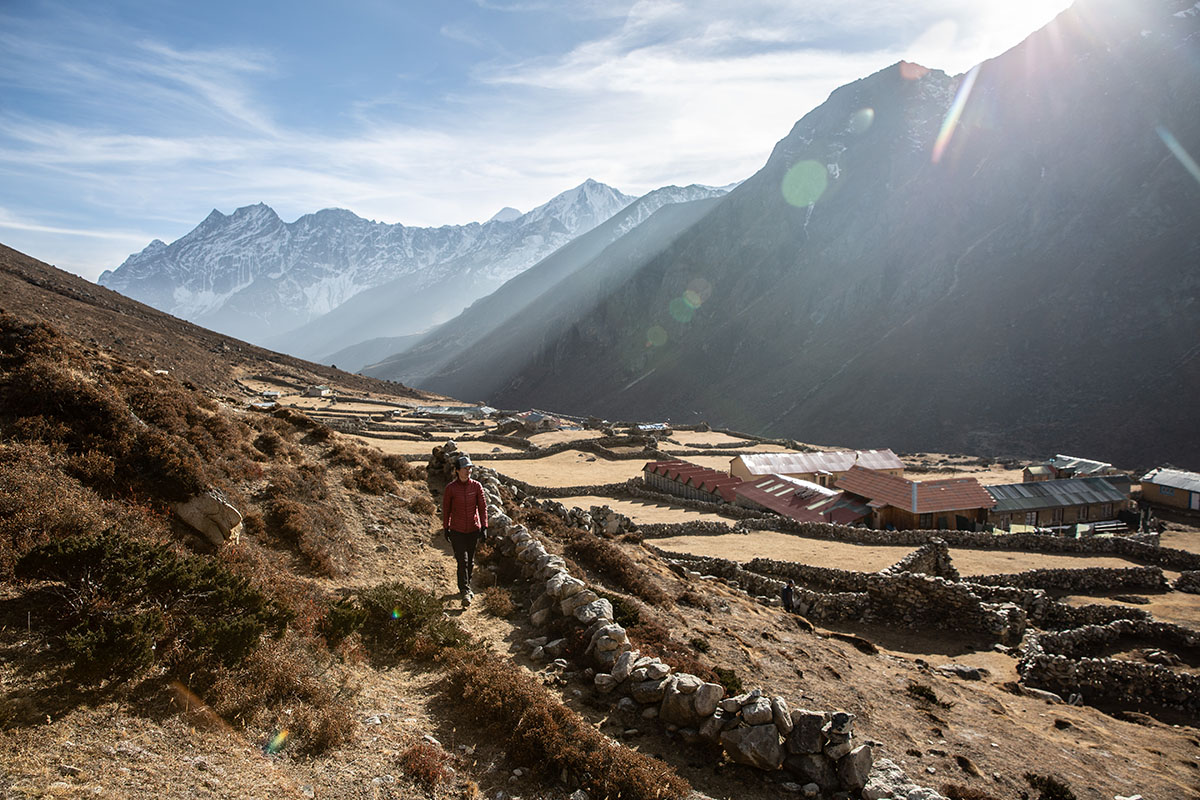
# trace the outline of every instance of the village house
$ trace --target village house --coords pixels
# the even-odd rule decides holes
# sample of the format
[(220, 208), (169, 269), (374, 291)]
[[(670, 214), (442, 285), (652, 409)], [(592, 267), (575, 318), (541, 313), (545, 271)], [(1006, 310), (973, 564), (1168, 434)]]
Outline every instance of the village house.
[(1191, 472), (1167, 468), (1157, 468), (1145, 474), (1141, 479), (1142, 500), (1151, 504), (1193, 511), (1200, 511), (1200, 473)]
[(1108, 479), (1100, 477), (1088, 477), (999, 485), (989, 485), (984, 488), (996, 500), (988, 519), (993, 525), (1008, 530), (1015, 524), (1041, 528), (1060, 528), (1115, 520), (1120, 512), (1131, 506), (1127, 493)]
[(871, 509), (842, 492), (808, 481), (777, 475), (773, 475), (740, 482), (734, 489), (736, 505), (751, 509), (769, 511), (800, 522), (820, 522), (849, 525), (857, 523), (871, 514)]
[(732, 477), (723, 472), (680, 460), (667, 460), (647, 463), (643, 468), (643, 477), (648, 487), (655, 490), (692, 500), (717, 503), (731, 503), (735, 500), (734, 487), (741, 483), (741, 479)]
[(773, 453), (741, 455), (731, 459), (730, 474), (745, 480), (773, 475), (785, 476), (815, 483), (827, 487), (832, 486), (836, 480), (853, 468), (857, 467), (899, 477), (903, 475), (904, 465), (890, 449), (879, 450), (812, 452), (808, 453)]
[(1061, 454), (1042, 462), (1051, 472), (1053, 479), (1061, 479), (1091, 477), (1100, 477), (1120, 474), (1120, 471), (1113, 467), (1110, 463)]
[(835, 486), (853, 499), (861, 501), (872, 511), (867, 524), (876, 529), (892, 528), (899, 530), (977, 530), (987, 523), (989, 511), (995, 503), (991, 495), (973, 478), (955, 478), (916, 482), (891, 474), (855, 466), (836, 480)]
[(303, 393), (303, 397), (328, 397), (333, 394), (332, 390), (327, 386), (323, 385), (315, 385), (306, 388)]

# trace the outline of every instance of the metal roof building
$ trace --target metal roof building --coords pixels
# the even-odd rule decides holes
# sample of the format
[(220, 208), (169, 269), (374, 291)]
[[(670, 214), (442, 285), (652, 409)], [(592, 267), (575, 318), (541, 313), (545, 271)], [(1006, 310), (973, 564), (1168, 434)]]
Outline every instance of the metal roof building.
[(1200, 492), (1200, 473), (1164, 468), (1157, 468), (1143, 475), (1140, 481), (1152, 483), (1162, 486), (1194, 492)]
[(733, 502), (735, 498), (734, 488), (743, 481), (722, 472), (681, 460), (668, 460), (646, 463), (643, 468), (643, 477), (647, 484), (653, 488), (683, 497), (708, 502)]
[(1015, 484), (991, 485), (984, 487), (995, 500), (994, 514), (1015, 513), (1037, 510), (1107, 503), (1122, 503), (1128, 499), (1125, 493), (1104, 478), (1088, 477)]
[(1112, 464), (1104, 462), (1061, 454), (1059, 454), (1043, 463), (1053, 469), (1056, 475), (1066, 473), (1070, 476), (1075, 477), (1095, 476), (1108, 474), (1116, 471)]
[(836, 487), (868, 499), (873, 507), (890, 506), (917, 514), (944, 512), (992, 507), (995, 499), (973, 478), (956, 478), (917, 482), (887, 474), (856, 467), (837, 480)]
[(735, 474), (736, 465), (740, 463), (742, 468), (751, 476), (768, 475), (798, 475), (824, 473), (844, 473), (856, 466), (872, 470), (904, 470), (904, 465), (891, 449), (880, 450), (812, 452), (806, 453), (769, 453), (740, 455), (731, 460), (731, 474)]

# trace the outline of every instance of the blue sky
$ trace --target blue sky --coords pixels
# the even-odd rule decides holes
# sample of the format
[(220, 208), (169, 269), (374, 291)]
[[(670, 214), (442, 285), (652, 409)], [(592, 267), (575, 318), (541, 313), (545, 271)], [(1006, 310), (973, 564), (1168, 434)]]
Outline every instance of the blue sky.
[(506, 204), (525, 211), (590, 177), (636, 195), (667, 184), (725, 184), (746, 178), (764, 163), (774, 143), (834, 89), (905, 58), (955, 75), (1013, 46), (1068, 5), (1066, 0), (697, 0), (688, 3), (665, 0), (348, 0), (344, 2), (249, 0), (90, 0), (86, 2), (6, 0), (0, 5), (0, 242), (91, 279), (156, 238), (171, 242), (198, 224), (214, 207), (228, 214), (242, 205), (266, 202), (286, 221), (326, 207), (344, 207), (366, 218), (418, 226), (482, 222)]

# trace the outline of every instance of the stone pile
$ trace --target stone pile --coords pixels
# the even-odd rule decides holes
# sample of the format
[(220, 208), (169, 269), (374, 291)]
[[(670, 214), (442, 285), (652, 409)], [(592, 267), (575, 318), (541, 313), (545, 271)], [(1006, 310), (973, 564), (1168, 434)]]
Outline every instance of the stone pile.
[(624, 533), (637, 531), (637, 526), (630, 518), (615, 511), (608, 506), (593, 506), (587, 511), (577, 507), (568, 508), (562, 503), (552, 499), (538, 501), (531, 499), (527, 503), (557, 516), (569, 525), (610, 537), (615, 537)]

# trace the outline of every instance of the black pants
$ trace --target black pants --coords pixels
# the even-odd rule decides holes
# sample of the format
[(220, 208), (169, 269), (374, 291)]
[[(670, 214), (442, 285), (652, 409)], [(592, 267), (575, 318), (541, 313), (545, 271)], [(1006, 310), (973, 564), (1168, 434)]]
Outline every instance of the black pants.
[(460, 594), (470, 589), (470, 583), (473, 570), (473, 560), (479, 537), (479, 532), (464, 533), (450, 530), (449, 537), (457, 563), (457, 581)]

